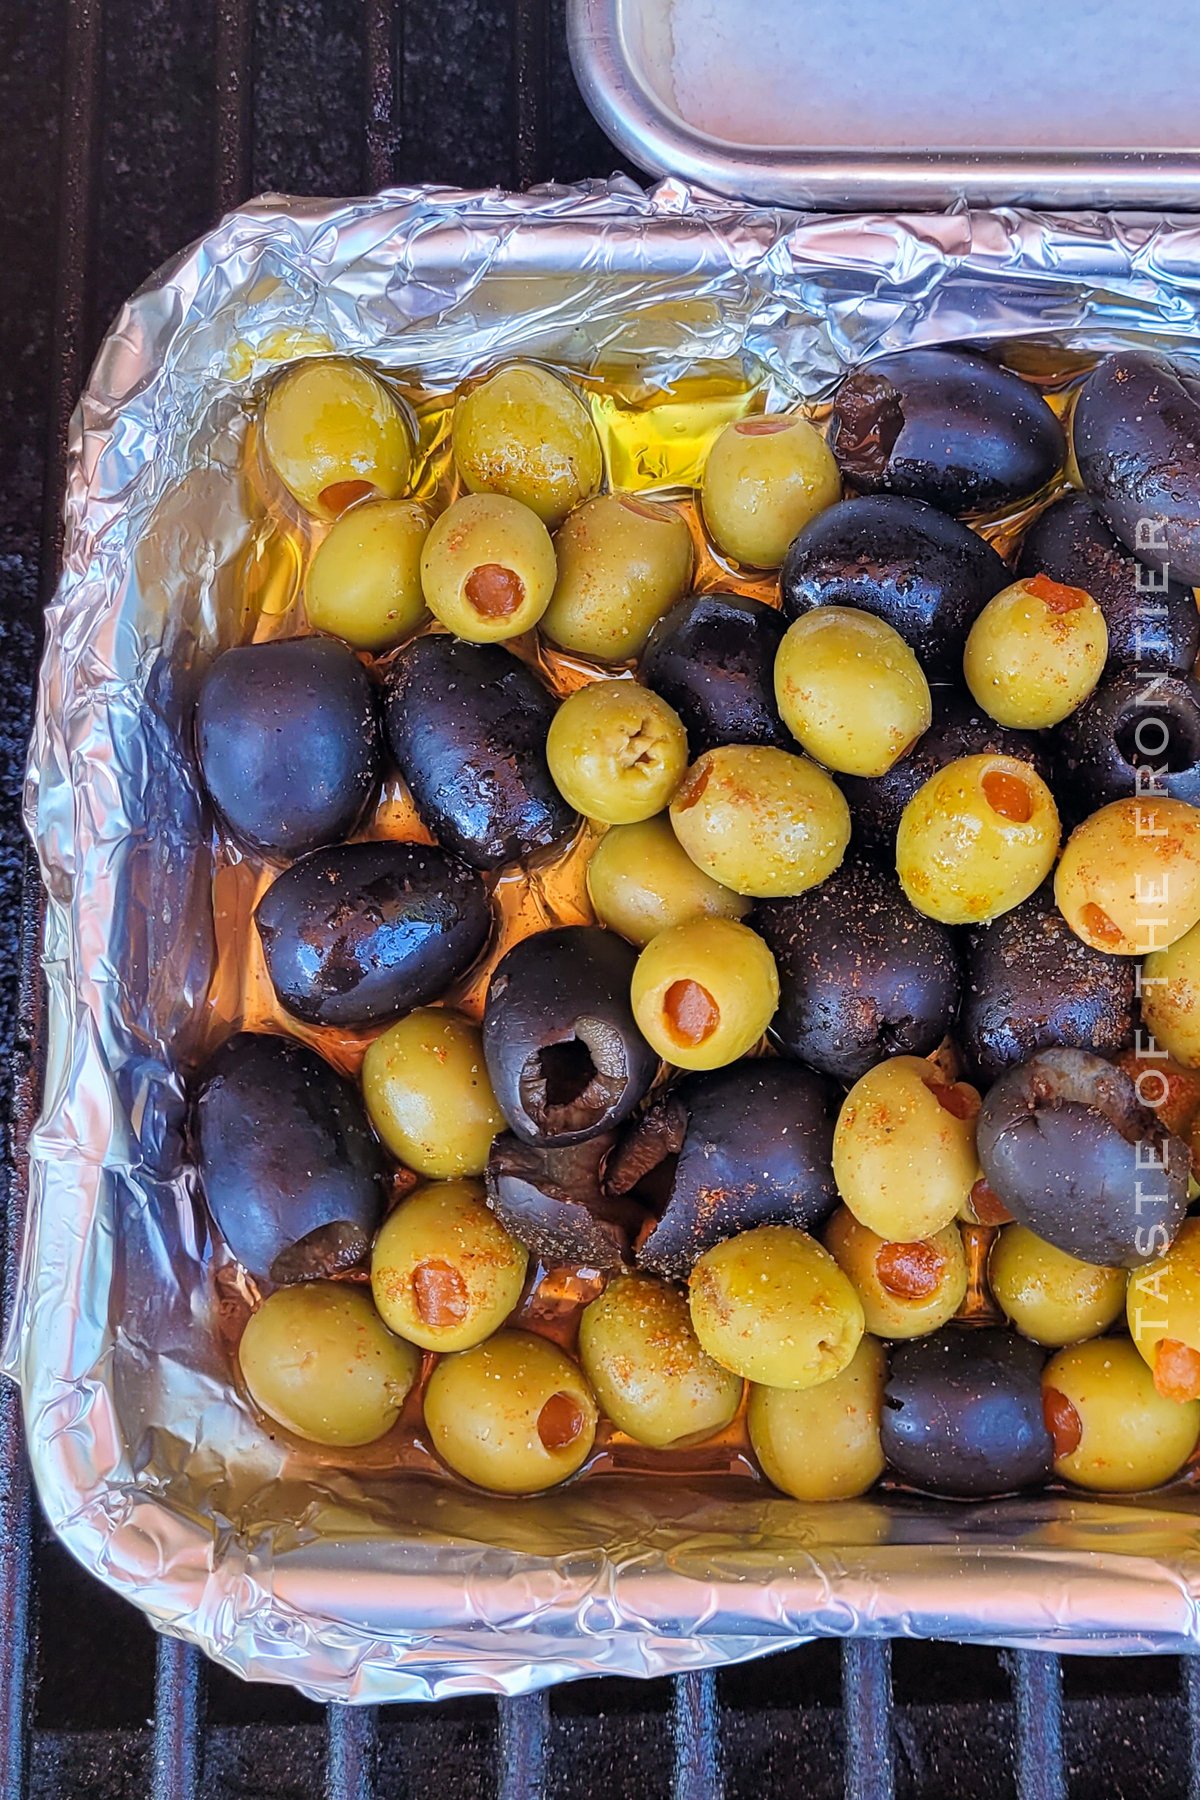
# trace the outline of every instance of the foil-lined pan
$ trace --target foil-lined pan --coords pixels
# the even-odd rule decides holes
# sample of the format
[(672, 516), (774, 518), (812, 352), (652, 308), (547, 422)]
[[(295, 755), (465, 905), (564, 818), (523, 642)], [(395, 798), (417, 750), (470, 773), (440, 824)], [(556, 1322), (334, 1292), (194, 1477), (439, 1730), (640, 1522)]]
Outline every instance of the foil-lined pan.
[(19, 1296), (5, 1351), (5, 1371), (21, 1385), (36, 1483), (51, 1524), (78, 1559), (152, 1618), (246, 1677), (290, 1681), (312, 1696), (371, 1702), (531, 1688), (594, 1672), (652, 1675), (744, 1659), (821, 1634), (923, 1634), (999, 1643), (1168, 1652), (1200, 1647), (1200, 1507), (1188, 1486), (1128, 1503), (1057, 1495), (957, 1506), (894, 1493), (818, 1508), (734, 1480), (594, 1475), (551, 1496), (516, 1502), (298, 1455), (268, 1438), (230, 1384), (211, 1249), (183, 1151), (183, 1067), (200, 1041), (214, 948), (210, 841), (191, 760), (189, 718), (196, 671), (240, 631), (239, 567), (254, 519), (242, 452), (258, 384), (282, 359), (331, 346), (443, 386), (518, 352), (580, 368), (623, 354), (667, 384), (699, 363), (738, 361), (765, 373), (769, 403), (821, 397), (848, 363), (910, 343), (1035, 341), (1061, 352), (1200, 338), (1200, 225), (1158, 216), (1037, 216), (1014, 211), (823, 218), (728, 206), (668, 182), (649, 195), (620, 180), (517, 196), (413, 189), (349, 203), (266, 198), (229, 217), (130, 300), (107, 336), (71, 428), (64, 573), (49, 617), (25, 805), (48, 893), (44, 964), (50, 1001), (44, 1107), (30, 1145), (30, 1196)]

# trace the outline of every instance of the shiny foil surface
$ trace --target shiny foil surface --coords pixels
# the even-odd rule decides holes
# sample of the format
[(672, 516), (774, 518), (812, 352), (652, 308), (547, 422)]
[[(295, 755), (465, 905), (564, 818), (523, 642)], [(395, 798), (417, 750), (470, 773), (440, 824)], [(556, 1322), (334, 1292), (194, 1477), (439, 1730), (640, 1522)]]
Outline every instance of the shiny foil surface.
[[(49, 895), (45, 947), (49, 1018), (44, 1109), (30, 1146), (31, 1186), (21, 1282), (4, 1367), (21, 1386), (37, 1487), (50, 1522), (81, 1562), (171, 1630), (246, 1677), (290, 1681), (315, 1698), (373, 1702), (528, 1689), (586, 1674), (654, 1675), (743, 1659), (820, 1634), (912, 1634), (1080, 1649), (1200, 1649), (1200, 1509), (1188, 1485), (1130, 1502), (1057, 1495), (958, 1505), (891, 1491), (831, 1506), (800, 1505), (739, 1474), (605, 1472), (534, 1500), (515, 1501), (268, 1436), (230, 1381), (230, 1319), (246, 1306), (244, 1283), (208, 1234), (184, 1151), (185, 1075), (237, 1012), (213, 972), (247, 877), (216, 864), (190, 748), (195, 683), (214, 653), (260, 625), (273, 580), (247, 439), (262, 381), (293, 356), (341, 350), (435, 391), (519, 353), (593, 375), (626, 369), (643, 400), (710, 369), (737, 370), (758, 404), (821, 400), (849, 362), (922, 342), (1004, 343), (1007, 360), (1036, 377), (1133, 338), (1163, 344), (1200, 340), (1200, 224), (1185, 217), (970, 213), (812, 217), (732, 207), (667, 182), (650, 195), (618, 180), (519, 196), (411, 189), (351, 203), (266, 198), (227, 218), (129, 301), (105, 341), (71, 429), (64, 575), (49, 617), (25, 807)], [(654, 487), (653, 446), (616, 427), (609, 461), (619, 485)]]

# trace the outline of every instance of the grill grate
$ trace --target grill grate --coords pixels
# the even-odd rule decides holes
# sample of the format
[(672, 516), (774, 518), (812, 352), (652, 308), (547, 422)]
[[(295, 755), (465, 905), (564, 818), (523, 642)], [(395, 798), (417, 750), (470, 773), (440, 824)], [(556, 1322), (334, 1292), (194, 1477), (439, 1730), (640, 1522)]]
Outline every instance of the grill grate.
[[(875, 1642), (812, 1646), (744, 1669), (647, 1684), (608, 1681), (556, 1695), (421, 1708), (319, 1708), (269, 1689), (242, 1689), (174, 1639), (154, 1640), (137, 1615), (81, 1577), (35, 1520), (15, 1392), (0, 1391), (0, 1798), (150, 1795), (156, 1800), (224, 1800), (239, 1795), (356, 1800), (444, 1793), (448, 1770), (462, 1794), (493, 1793), (501, 1800), (547, 1800), (551, 1793), (706, 1800), (773, 1793), (889, 1800), (898, 1795), (1062, 1800), (1065, 1795), (1200, 1800), (1200, 1666), (1166, 1661), (1065, 1665), (1052, 1655), (898, 1646)], [(21, 961), (0, 955), (0, 1029), (13, 1079), (13, 1130), (1, 1174), (11, 1198), (3, 1226), (3, 1308), (11, 1306), (21, 1223), (19, 1152), (36, 1103), (39, 1026), (36, 877), (17, 833), (19, 770), (40, 612), (58, 570), (65, 429), (103, 318), (146, 271), (218, 212), (261, 189), (344, 192), (418, 179), (529, 185), (542, 178), (604, 172), (619, 161), (586, 114), (565, 61), (562, 0), (450, 0), (410, 7), (395, 0), (158, 0), (27, 0), (0, 78), (0, 117), (9, 121), (10, 225), (30, 257), (13, 304), (0, 309), (0, 360), (14, 466), (1, 465), (0, 578), (0, 817), (8, 861), (0, 862), (0, 901), (8, 942), (22, 941)], [(41, 274), (55, 257), (54, 290), (43, 296)], [(42, 540), (28, 523), (42, 500)], [(43, 1589), (35, 1630), (35, 1566)]]

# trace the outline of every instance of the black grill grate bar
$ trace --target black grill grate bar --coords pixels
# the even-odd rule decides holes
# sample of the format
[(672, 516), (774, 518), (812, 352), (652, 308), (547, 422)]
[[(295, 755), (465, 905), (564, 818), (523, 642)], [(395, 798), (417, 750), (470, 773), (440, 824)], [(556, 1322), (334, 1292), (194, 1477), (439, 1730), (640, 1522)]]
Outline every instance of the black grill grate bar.
[(338, 1704), (326, 1707), (326, 1742), (325, 1791), (327, 1800), (371, 1800), (375, 1793), (379, 1737), (379, 1713), (376, 1707)]
[(254, 38), (252, 0), (215, 0), (214, 191), (218, 213), (225, 213), (247, 198), (252, 184), (252, 111)]
[(673, 1755), (672, 1800), (720, 1800), (723, 1790), (719, 1700), (715, 1672), (706, 1669), (674, 1678), (672, 1719)]
[(402, 14), (392, 0), (365, 0), (366, 74), (365, 175), (368, 192), (388, 187), (394, 179), (402, 113), (399, 92), (402, 66), (402, 49), (400, 38)]
[(844, 1740), (844, 1790), (847, 1800), (892, 1800), (895, 1793), (894, 1721), (891, 1646), (885, 1639), (846, 1639), (841, 1648), (842, 1711)]
[(498, 1701), (496, 1800), (544, 1800), (550, 1716), (548, 1693), (544, 1690)]
[(530, 187), (545, 176), (543, 149), (545, 131), (547, 72), (546, 11), (545, 0), (512, 0), (514, 103), (514, 178), (517, 189)]
[(194, 1646), (163, 1635), (156, 1644), (155, 1695), (152, 1747), (151, 1800), (196, 1800), (200, 1792), (206, 1677), (202, 1655)]
[(1200, 1656), (1188, 1655), (1181, 1659), (1180, 1678), (1185, 1706), (1187, 1741), (1186, 1751), (1188, 1774), (1187, 1800), (1200, 1800)]
[(1052, 1653), (1033, 1651), (1012, 1651), (1003, 1656), (1012, 1681), (1015, 1715), (1014, 1772), (1018, 1800), (1066, 1800), (1067, 1789), (1064, 1747), (1062, 1671), (1060, 1658)]

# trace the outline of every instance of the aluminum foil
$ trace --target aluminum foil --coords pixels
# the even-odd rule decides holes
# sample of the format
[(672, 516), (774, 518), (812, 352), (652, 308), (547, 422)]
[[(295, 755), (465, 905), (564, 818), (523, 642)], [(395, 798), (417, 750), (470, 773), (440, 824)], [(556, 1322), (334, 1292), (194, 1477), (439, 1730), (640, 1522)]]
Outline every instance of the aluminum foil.
[(50, 1023), (44, 1111), (32, 1138), (28, 1232), (5, 1369), (21, 1385), (36, 1482), (50, 1523), (81, 1562), (170, 1630), (246, 1677), (290, 1681), (314, 1697), (372, 1702), (535, 1687), (600, 1671), (647, 1676), (746, 1658), (820, 1634), (915, 1634), (1082, 1649), (1177, 1651), (1200, 1646), (1198, 1502), (1188, 1488), (1128, 1503), (1051, 1496), (954, 1506), (894, 1494), (824, 1507), (802, 1506), (741, 1482), (596, 1476), (554, 1495), (520, 1503), (294, 1456), (268, 1438), (230, 1388), (208, 1241), (181, 1146), (181, 1068), (195, 1044), (214, 953), (209, 848), (187, 742), (194, 672), (239, 630), (238, 561), (252, 525), (240, 454), (257, 384), (283, 358), (333, 347), (445, 384), (518, 352), (578, 365), (623, 353), (669, 381), (697, 360), (750, 359), (767, 369), (775, 400), (822, 395), (846, 363), (920, 341), (1042, 339), (1067, 348), (1200, 338), (1200, 224), (1185, 218), (971, 214), (814, 218), (729, 207), (668, 182), (649, 195), (620, 180), (519, 196), (411, 189), (350, 203), (266, 198), (227, 218), (129, 301), (106, 339), (71, 429), (65, 568), (49, 621), (28, 777), (27, 814), (49, 895), (45, 948)]

